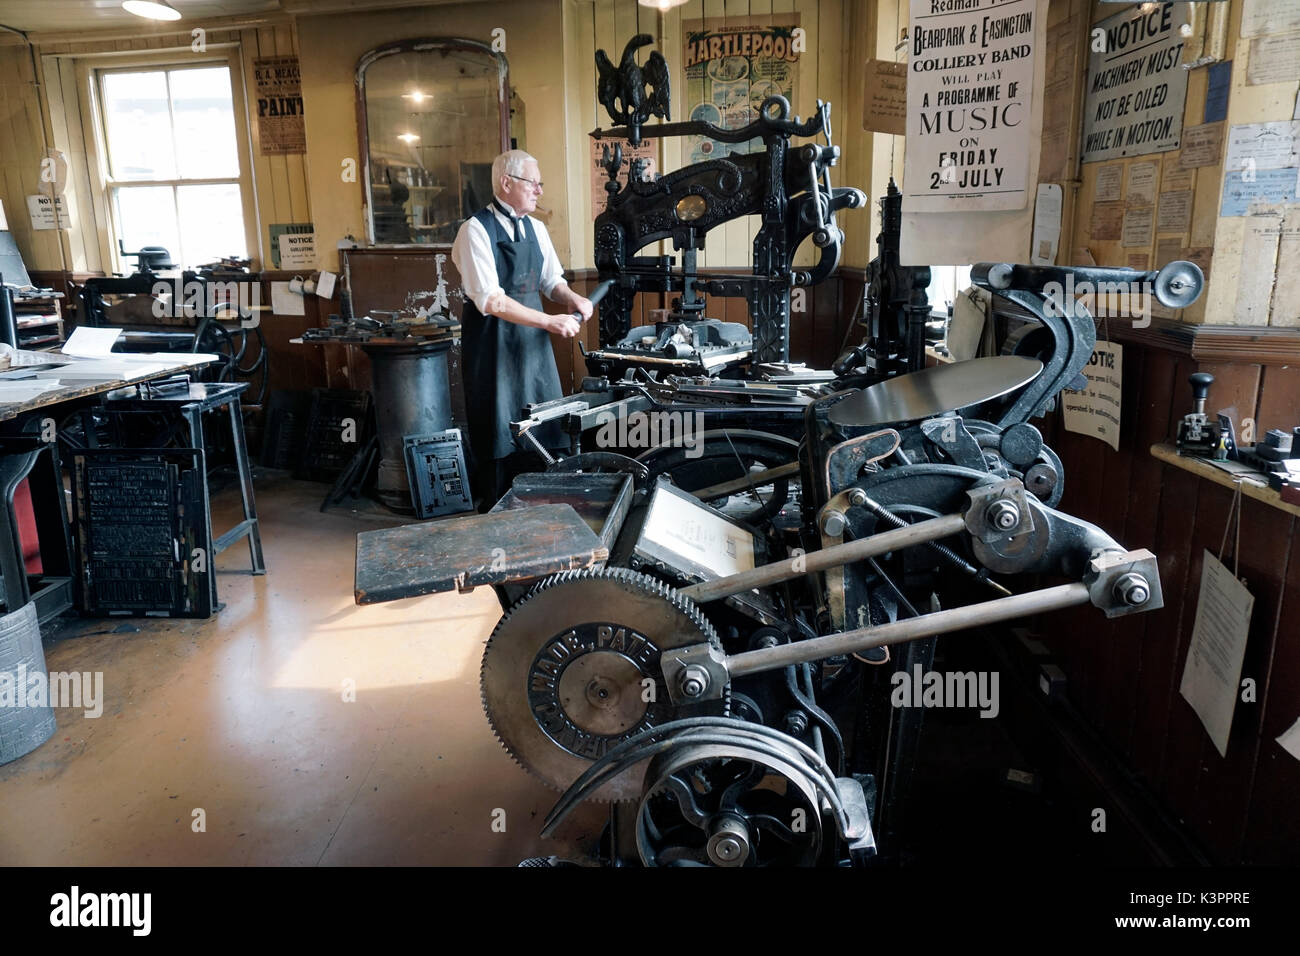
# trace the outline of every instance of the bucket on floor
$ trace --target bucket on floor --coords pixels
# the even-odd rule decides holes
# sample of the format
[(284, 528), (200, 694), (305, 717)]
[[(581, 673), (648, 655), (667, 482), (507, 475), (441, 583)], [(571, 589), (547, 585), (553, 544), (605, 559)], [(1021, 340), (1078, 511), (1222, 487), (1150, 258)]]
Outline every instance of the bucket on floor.
[[(0, 616), (0, 765), (18, 759), (37, 748), (52, 736), (56, 728), (54, 710), (49, 704), (48, 679), (35, 604), (30, 602), (19, 610)], [(43, 681), (46, 693), (39, 695), (39, 706), (31, 706), (33, 685)]]

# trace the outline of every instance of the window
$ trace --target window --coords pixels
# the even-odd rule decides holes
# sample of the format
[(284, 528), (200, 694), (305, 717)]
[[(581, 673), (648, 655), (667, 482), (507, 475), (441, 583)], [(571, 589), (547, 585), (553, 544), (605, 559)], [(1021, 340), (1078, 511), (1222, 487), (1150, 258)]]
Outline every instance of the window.
[(945, 314), (950, 306), (955, 302), (958, 294), (970, 286), (971, 266), (931, 266), (931, 283), (927, 289), (927, 293), (932, 313)]
[(176, 265), (191, 269), (225, 256), (248, 257), (239, 149), (229, 66), (207, 63), (194, 66), (101, 70), (96, 73), (103, 134), (103, 174), (109, 213), (118, 239), (129, 253), (148, 245), (166, 247)]

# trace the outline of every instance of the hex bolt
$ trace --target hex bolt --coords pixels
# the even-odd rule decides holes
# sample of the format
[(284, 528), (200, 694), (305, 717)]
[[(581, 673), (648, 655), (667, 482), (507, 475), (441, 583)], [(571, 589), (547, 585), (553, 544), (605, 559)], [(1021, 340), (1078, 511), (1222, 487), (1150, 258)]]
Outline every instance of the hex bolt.
[(1000, 499), (991, 503), (987, 508), (985, 514), (986, 519), (991, 526), (1000, 531), (1010, 531), (1016, 528), (1020, 522), (1020, 511), (1015, 503), (1006, 499)]
[(825, 513), (822, 519), (822, 529), (824, 533), (831, 537), (838, 537), (842, 535), (846, 525), (846, 519), (842, 512), (832, 510)]
[(795, 736), (801, 735), (806, 731), (808, 724), (807, 716), (803, 711), (797, 710), (792, 710), (786, 713), (784, 720), (785, 729), (786, 733)]
[(1125, 605), (1136, 607), (1145, 604), (1150, 598), (1150, 586), (1145, 577), (1135, 572), (1129, 572), (1120, 576), (1114, 584), (1112, 593), (1116, 600)]
[(868, 497), (865, 491), (860, 488), (853, 488), (849, 493), (849, 501), (854, 506), (862, 506), (867, 502)]
[(683, 695), (687, 697), (694, 698), (701, 696), (709, 686), (710, 680), (708, 671), (700, 665), (693, 664), (685, 667), (680, 680), (680, 688)]

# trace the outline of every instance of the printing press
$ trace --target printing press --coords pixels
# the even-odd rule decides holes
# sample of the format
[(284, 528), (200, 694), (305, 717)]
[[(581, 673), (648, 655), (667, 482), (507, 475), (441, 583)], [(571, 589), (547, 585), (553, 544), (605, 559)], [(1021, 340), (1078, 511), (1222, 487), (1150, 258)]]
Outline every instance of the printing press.
[[(932, 661), (937, 636), (1086, 604), (1110, 618), (1162, 607), (1157, 559), (1058, 509), (1067, 476), (1032, 420), (1050, 410), (1062, 388), (1079, 388), (1095, 342), (1095, 321), (1084, 306), (1049, 295), (1053, 282), (1152, 282), (1162, 304), (1181, 309), (1198, 298), (1204, 279), (1195, 264), (1175, 261), (1158, 272), (985, 263), (973, 266), (972, 283), (1032, 314), (1037, 324), (1001, 355), (924, 368), (927, 269), (898, 264), (901, 198), (894, 189), (882, 201), (882, 226), (863, 318), (864, 336), (826, 371), (789, 364), (790, 293), (829, 277), (844, 245), (836, 217), (865, 207), (861, 191), (830, 184), (839, 153), (831, 141), (830, 104), (803, 122), (781, 96), (768, 97), (751, 125), (731, 131), (697, 121), (644, 125), (652, 114), (666, 120), (666, 99), (638, 73), (602, 70), (601, 95), (617, 127), (592, 134), (599, 139), (704, 135), (730, 145), (761, 141), (762, 149), (708, 160), (644, 181), (636, 163), (626, 185), (616, 183), (620, 148), (608, 149), (609, 204), (595, 222), (596, 261), (607, 292), (600, 304), (600, 348), (587, 355), (589, 375), (577, 394), (526, 409), (515, 426), (519, 447), (544, 455), (546, 471), (521, 476), (490, 513), (359, 535), (356, 596), (360, 604), (491, 585), (505, 611), (483, 653), (480, 688), (487, 717), (506, 750), (527, 770), (562, 793), (541, 831), (551, 836), (581, 800), (609, 801), (611, 822), (598, 854), (606, 864), (747, 866), (862, 865), (890, 852), (887, 836), (906, 790), (906, 767), (920, 727), (919, 709), (888, 719), (890, 674)], [(700, 273), (695, 258), (711, 229), (744, 216), (760, 217), (750, 276)], [(641, 291), (676, 295), (664, 321), (632, 329), (631, 304)], [(647, 449), (628, 439), (635, 417), (680, 424), (682, 431)], [(557, 420), (571, 440), (571, 454), (557, 457), (531, 438), (536, 427)], [(754, 331), (708, 316), (727, 296), (746, 298)], [(808, 241), (817, 252), (811, 269), (794, 268), (795, 251)], [(637, 254), (663, 239), (681, 258)], [(684, 442), (688, 422), (704, 428)]]

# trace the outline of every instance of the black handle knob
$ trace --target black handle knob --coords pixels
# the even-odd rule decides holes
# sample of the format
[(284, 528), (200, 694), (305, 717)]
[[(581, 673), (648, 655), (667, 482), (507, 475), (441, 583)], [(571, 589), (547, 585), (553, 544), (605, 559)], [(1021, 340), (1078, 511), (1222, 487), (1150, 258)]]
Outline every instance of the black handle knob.
[(1194, 400), (1201, 401), (1207, 398), (1210, 385), (1214, 382), (1214, 377), (1211, 373), (1198, 372), (1190, 375), (1189, 380), (1192, 387)]

